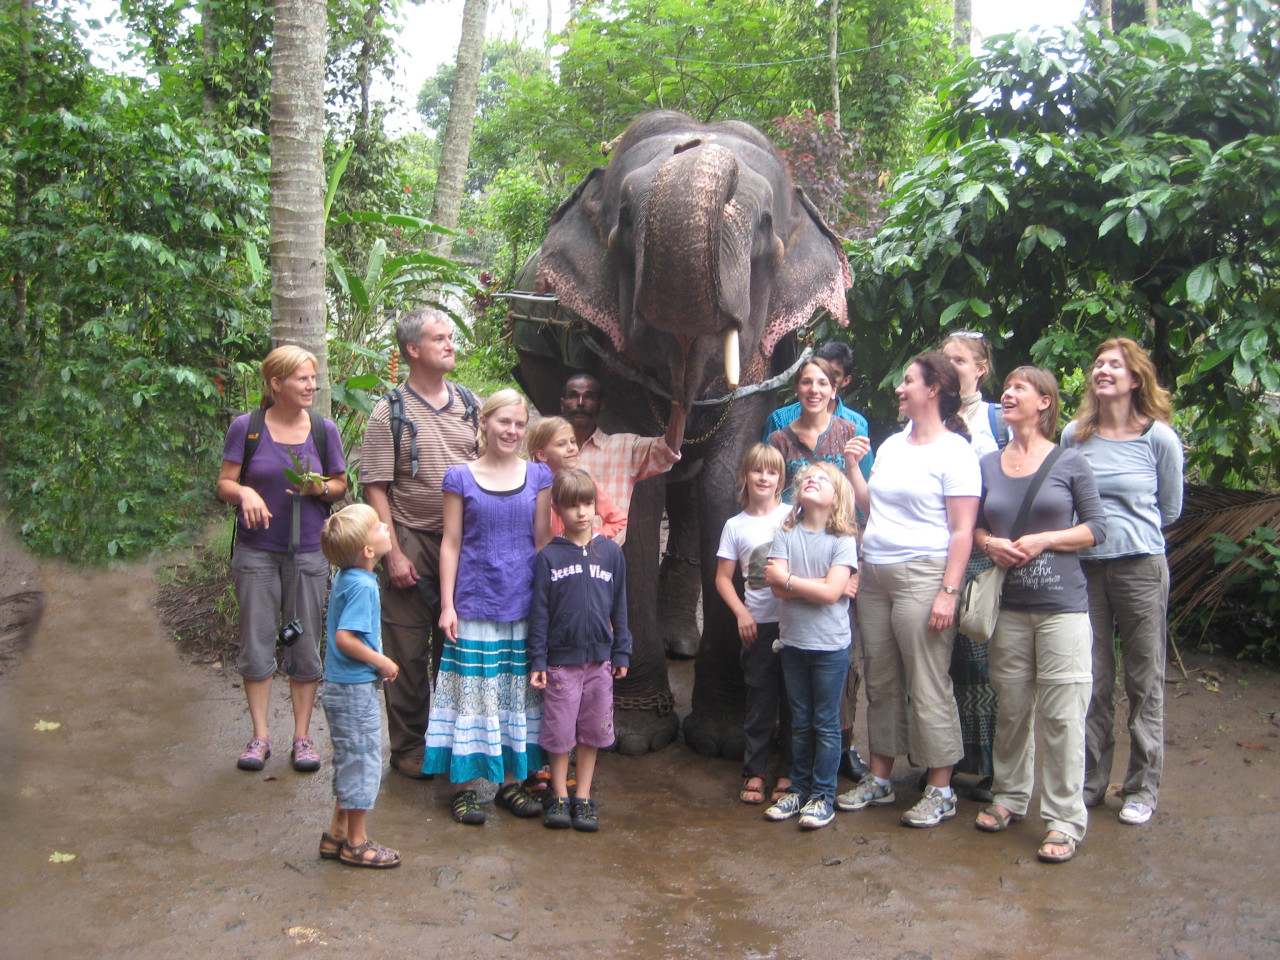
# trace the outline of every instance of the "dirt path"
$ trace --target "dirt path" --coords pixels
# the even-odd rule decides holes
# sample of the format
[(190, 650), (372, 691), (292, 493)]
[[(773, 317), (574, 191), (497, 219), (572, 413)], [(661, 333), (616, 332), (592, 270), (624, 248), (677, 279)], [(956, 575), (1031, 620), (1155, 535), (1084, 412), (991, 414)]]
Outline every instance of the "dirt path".
[[(1280, 843), (1280, 731), (1268, 715), (1279, 707), (1280, 676), (1258, 667), (1198, 658), (1187, 663), (1222, 675), (1216, 694), (1194, 680), (1171, 692), (1162, 808), (1148, 829), (1120, 826), (1114, 797), (1096, 814), (1076, 862), (1051, 868), (1033, 859), (1041, 828), (1033, 820), (991, 837), (971, 828), (977, 806), (963, 801), (958, 819), (932, 831), (897, 827), (901, 807), (838, 816), (835, 826), (812, 834), (761, 821), (760, 810), (736, 803), (736, 764), (699, 758), (682, 745), (636, 760), (604, 756), (598, 780), (603, 830), (595, 836), (556, 832), (499, 813), (482, 829), (458, 827), (447, 819), (448, 785), (413, 783), (389, 774), (371, 821), (374, 835), (406, 853), (405, 866), (386, 873), (353, 870), (316, 859), (316, 844), (330, 805), (328, 774), (293, 774), (282, 750), (261, 774), (243, 774), (231, 762), (247, 734), (241, 692), (222, 671), (183, 664), (158, 627), (149, 604), (154, 587), (146, 568), (85, 574), (45, 564), (36, 576), (47, 595), (46, 615), (29, 653), (0, 680), (0, 804), (13, 814), (0, 886), (0, 949), (10, 958), (335, 957), (403, 958), (598, 957), (657, 958), (1022, 958), (1273, 958), (1280, 954), (1280, 902), (1272, 863)], [(691, 666), (672, 670), (686, 711)], [(281, 695), (274, 703), (276, 729), (284, 736), (287, 705)], [(914, 801), (913, 778), (902, 768), (899, 792)], [(327, 733), (321, 720), (317, 739), (327, 760)]]

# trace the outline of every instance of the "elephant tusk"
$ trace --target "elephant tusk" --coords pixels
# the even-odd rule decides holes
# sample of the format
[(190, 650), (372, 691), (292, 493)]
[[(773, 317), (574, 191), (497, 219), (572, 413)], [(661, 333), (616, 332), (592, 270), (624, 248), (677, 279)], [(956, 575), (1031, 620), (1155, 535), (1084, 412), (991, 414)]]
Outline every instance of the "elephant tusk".
[(729, 389), (733, 390), (738, 387), (740, 379), (740, 354), (739, 333), (736, 328), (732, 327), (725, 332), (724, 339), (724, 353), (725, 375)]

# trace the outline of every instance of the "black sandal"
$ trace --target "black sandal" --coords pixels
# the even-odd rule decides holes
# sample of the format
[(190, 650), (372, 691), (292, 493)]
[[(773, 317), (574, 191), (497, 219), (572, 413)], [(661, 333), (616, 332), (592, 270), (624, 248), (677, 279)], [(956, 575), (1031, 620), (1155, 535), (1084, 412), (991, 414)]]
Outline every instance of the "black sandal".
[(523, 784), (517, 782), (502, 787), (497, 793), (495, 799), (496, 805), (509, 810), (518, 817), (525, 818), (537, 817), (543, 814), (542, 804), (534, 798)]
[(455, 794), (452, 800), (452, 814), (454, 821), (461, 824), (484, 825), (486, 818), (486, 814), (479, 802), (476, 791), (464, 790)]

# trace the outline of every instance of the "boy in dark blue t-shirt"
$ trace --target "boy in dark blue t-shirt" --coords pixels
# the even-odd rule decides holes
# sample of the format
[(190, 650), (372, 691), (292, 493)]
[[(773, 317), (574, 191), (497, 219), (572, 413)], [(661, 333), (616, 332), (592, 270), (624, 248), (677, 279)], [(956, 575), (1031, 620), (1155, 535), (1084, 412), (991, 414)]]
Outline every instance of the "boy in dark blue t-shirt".
[(333, 744), (333, 789), (336, 800), (330, 829), (322, 834), (319, 857), (358, 867), (388, 868), (400, 865), (401, 853), (374, 842), (366, 833), (367, 812), (372, 809), (380, 784), (382, 763), (379, 691), (382, 682), (394, 681), (399, 672), (398, 665), (382, 654), (379, 591), (373, 567), (392, 548), (388, 528), (368, 504), (352, 504), (327, 519), (321, 531), (321, 548), (326, 558), (340, 568), (332, 583), (327, 621), (328, 650), (326, 657), (322, 700)]
[[(593, 536), (596, 494), (595, 481), (582, 469), (566, 468), (556, 475), (552, 488), (552, 507), (564, 523), (564, 532), (540, 551), (536, 560), (527, 647), (531, 686), (544, 691), (540, 744), (550, 755), (552, 801), (543, 820), (547, 827), (594, 832), (599, 825), (591, 787), (598, 750), (613, 745), (613, 680), (627, 675), (633, 643), (626, 620), (625, 564), (620, 546), (602, 536)], [(568, 798), (567, 780), (569, 753), (577, 746), (577, 784), (572, 804)]]

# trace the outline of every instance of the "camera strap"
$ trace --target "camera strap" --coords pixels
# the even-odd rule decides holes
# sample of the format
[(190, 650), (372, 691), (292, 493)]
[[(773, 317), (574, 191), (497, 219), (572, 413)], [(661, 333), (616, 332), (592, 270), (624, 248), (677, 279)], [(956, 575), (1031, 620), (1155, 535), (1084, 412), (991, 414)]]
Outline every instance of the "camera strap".
[(301, 504), (301, 492), (296, 490), (291, 493), (291, 512), (289, 546), (289, 555), (294, 575), (293, 606), (292, 619), (297, 620), (298, 592), (300, 588), (300, 574), (297, 557), (300, 546)]

